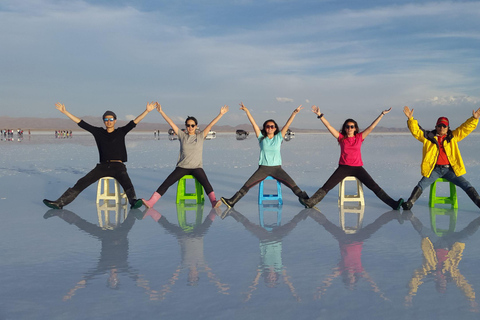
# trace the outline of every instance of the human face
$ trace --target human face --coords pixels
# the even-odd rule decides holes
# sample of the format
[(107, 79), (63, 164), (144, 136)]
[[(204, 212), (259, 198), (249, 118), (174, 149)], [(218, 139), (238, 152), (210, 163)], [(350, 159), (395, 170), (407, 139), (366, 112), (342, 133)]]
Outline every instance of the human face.
[(116, 121), (113, 116), (106, 116), (104, 119), (104, 123), (107, 129), (107, 131), (114, 129)]
[(351, 137), (352, 135), (353, 137), (356, 129), (355, 126), (355, 123), (352, 122), (348, 122), (345, 126), (345, 130), (347, 134), (347, 136)]
[(186, 128), (189, 135), (191, 135), (195, 134), (195, 133), (197, 126), (193, 120), (188, 120), (186, 124)]
[(446, 135), (448, 131), (448, 127), (442, 124), (436, 126), (436, 130), (438, 135), (442, 136)]
[(269, 136), (274, 134), (276, 130), (275, 123), (270, 121), (265, 124), (265, 130), (267, 134), (268, 136), (269, 134)]

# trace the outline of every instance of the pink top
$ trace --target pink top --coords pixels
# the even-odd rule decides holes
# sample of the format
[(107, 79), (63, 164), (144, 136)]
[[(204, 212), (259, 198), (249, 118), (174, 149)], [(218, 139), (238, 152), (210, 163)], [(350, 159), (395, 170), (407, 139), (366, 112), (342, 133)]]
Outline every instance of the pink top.
[(338, 139), (341, 149), (341, 153), (339, 163), (339, 165), (358, 166), (363, 166), (363, 163), (361, 155), (361, 146), (363, 141), (362, 134), (358, 133), (353, 137), (347, 137), (342, 142), (343, 136), (340, 132)]

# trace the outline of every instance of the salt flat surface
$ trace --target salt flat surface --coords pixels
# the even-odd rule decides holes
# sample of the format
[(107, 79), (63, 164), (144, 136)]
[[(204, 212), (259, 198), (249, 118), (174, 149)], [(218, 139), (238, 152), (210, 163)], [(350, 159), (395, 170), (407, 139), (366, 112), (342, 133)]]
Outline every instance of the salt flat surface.
[[(50, 211), (41, 203), (44, 198), (55, 199), (93, 168), (99, 158), (93, 138), (88, 135), (75, 135), (69, 139), (58, 139), (48, 134), (33, 134), (20, 141), (0, 141), (0, 217), (1, 319), (228, 319), (380, 319), (478, 319), (478, 307), (474, 294), (480, 287), (480, 233), (476, 232), (480, 211), (462, 190), (458, 189), (459, 207), (455, 220), (453, 210), (428, 209), (428, 192), (424, 193), (412, 210), (414, 223), (402, 220), (366, 188), (363, 220), (357, 221), (359, 215), (337, 206), (338, 189), (332, 190), (318, 206), (321, 212), (303, 209), (289, 189), (282, 186), (284, 203), (282, 207), (257, 206), (258, 188), (254, 187), (235, 207), (236, 211), (222, 220), (207, 205), (186, 209), (175, 204), (176, 186), (172, 187), (153, 208), (163, 217), (158, 221), (141, 210), (133, 211), (121, 225), (110, 222), (110, 230), (99, 215), (96, 203), (96, 184), (89, 187), (65, 210)], [(394, 198), (407, 197), (420, 178), (421, 144), (408, 134), (371, 134), (363, 144), (363, 157), (366, 170)], [(204, 142), (204, 168), (218, 196), (232, 196), (256, 169), (259, 151), (256, 139), (236, 140), (234, 134), (218, 133), (216, 139)], [(340, 147), (329, 134), (297, 134), (295, 138), (282, 144), (283, 167), (301, 187), (312, 195), (337, 168)], [(159, 141), (150, 134), (135, 133), (127, 136), (128, 171), (139, 197), (149, 197), (174, 168), (178, 154), (178, 141), (169, 141), (163, 132)], [(478, 189), (480, 171), (478, 147), (480, 136), (473, 133), (459, 144), (468, 171), (465, 177)], [(450, 249), (450, 269), (442, 269), (425, 263), (426, 242), (423, 238)], [(432, 217), (436, 218), (438, 229), (447, 229), (454, 224), (450, 233), (440, 238), (432, 233)], [(341, 227), (342, 216), (347, 227), (358, 227), (356, 233), (347, 234)], [(122, 222), (125, 212), (121, 207), (117, 212)]]

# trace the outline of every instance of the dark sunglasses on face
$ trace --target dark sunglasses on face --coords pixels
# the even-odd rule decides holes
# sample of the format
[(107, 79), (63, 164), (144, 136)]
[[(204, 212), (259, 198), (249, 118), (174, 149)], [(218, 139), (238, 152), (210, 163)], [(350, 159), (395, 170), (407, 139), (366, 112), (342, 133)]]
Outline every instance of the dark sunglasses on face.
[(265, 128), (268, 129), (273, 129), (276, 127), (273, 125), (266, 125)]
[(112, 122), (116, 120), (113, 118), (104, 118), (103, 120), (105, 121), (103, 122), (112, 121)]
[(353, 125), (345, 125), (345, 129), (353, 129), (356, 127)]
[(437, 127), (440, 128), (445, 128), (448, 127), (444, 124), (438, 124)]
[(187, 129), (188, 127), (192, 127), (192, 128), (196, 126), (195, 124), (186, 124)]

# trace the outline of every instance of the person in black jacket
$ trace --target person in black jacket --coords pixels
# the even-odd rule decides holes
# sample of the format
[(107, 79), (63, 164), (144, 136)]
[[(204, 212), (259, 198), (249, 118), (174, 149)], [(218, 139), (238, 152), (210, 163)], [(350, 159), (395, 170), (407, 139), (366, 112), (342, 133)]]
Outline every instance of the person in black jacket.
[(123, 127), (115, 128), (117, 118), (114, 112), (110, 111), (106, 111), (103, 115), (103, 120), (106, 128), (96, 127), (89, 124), (77, 117), (67, 111), (64, 104), (58, 103), (55, 104), (57, 109), (73, 121), (80, 127), (88, 131), (94, 136), (99, 153), (100, 163), (84, 177), (78, 180), (76, 184), (71, 188), (67, 189), (61, 197), (54, 201), (44, 199), (43, 203), (47, 206), (54, 209), (60, 209), (72, 202), (83, 190), (98, 180), (103, 177), (110, 176), (116, 179), (123, 188), (127, 196), (129, 202), (132, 208), (139, 208), (142, 204), (142, 200), (137, 200), (133, 185), (128, 175), (124, 162), (128, 161), (125, 143), (125, 136), (131, 130), (150, 112), (156, 108), (155, 102), (147, 103), (146, 110), (133, 120)]

